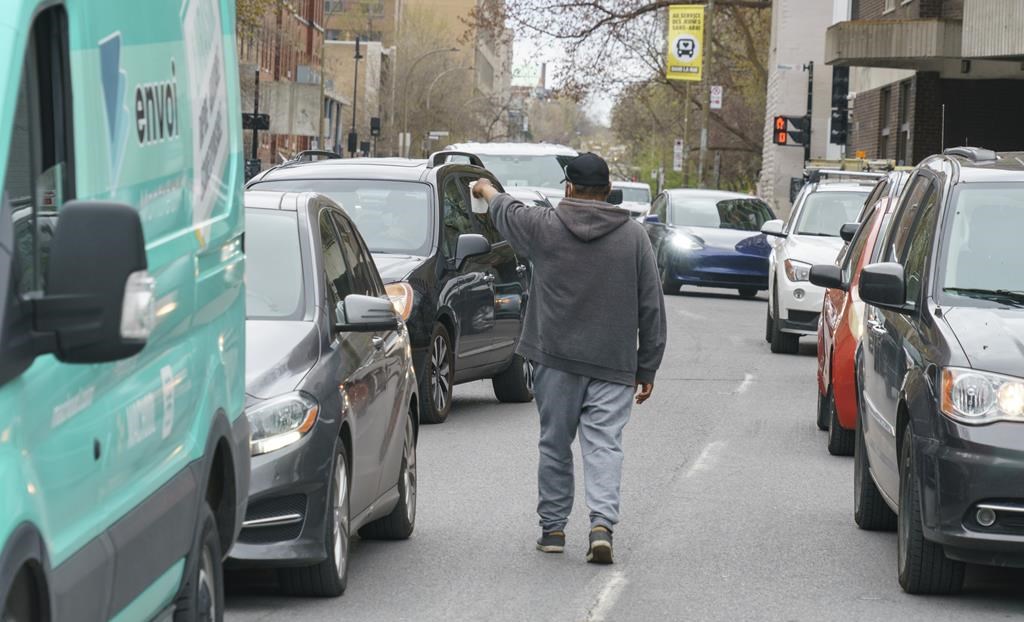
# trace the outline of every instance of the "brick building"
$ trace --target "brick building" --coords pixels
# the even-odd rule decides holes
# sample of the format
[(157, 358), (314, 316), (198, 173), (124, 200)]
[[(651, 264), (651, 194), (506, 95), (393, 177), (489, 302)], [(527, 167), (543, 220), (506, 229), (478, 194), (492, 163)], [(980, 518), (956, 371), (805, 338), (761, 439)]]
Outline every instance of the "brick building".
[(892, 159), (909, 166), (946, 147), (966, 144), (1002, 150), (1024, 149), (1024, 125), (1019, 120), (1018, 104), (1024, 97), (1024, 8), (1022, 0), (853, 0), (848, 4), (849, 18), (831, 27), (826, 36), (826, 63), (850, 66), (850, 119), (847, 153), (863, 152), (867, 157)]

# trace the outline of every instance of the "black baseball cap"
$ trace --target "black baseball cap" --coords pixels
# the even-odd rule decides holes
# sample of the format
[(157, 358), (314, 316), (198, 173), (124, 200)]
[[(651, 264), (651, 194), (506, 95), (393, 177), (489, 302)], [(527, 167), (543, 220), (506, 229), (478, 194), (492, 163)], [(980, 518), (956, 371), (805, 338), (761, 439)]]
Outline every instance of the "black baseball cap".
[(570, 161), (564, 168), (565, 180), (579, 186), (594, 187), (604, 187), (610, 185), (610, 172), (607, 164), (604, 159), (593, 153), (588, 152), (580, 155)]

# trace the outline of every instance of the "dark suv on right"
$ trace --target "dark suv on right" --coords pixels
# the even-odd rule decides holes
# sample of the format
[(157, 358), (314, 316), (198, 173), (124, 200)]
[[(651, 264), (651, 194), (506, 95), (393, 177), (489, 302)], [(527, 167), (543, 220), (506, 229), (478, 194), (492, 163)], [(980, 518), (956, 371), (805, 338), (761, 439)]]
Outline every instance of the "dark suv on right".
[(855, 521), (864, 529), (898, 529), (898, 582), (909, 593), (956, 593), (962, 588), (965, 563), (1024, 567), (1024, 242), (1024, 154), (955, 147), (922, 162), (908, 181), (884, 241), (882, 262), (864, 267), (858, 288), (867, 308), (856, 364), (860, 415), (855, 444)]

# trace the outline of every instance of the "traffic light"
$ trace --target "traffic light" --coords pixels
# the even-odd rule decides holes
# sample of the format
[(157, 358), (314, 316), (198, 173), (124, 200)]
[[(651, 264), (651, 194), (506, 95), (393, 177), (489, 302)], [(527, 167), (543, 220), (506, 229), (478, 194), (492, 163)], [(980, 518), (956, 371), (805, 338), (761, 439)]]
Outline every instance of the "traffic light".
[(809, 142), (809, 121), (808, 117), (775, 116), (773, 126), (773, 143), (777, 145), (786, 146), (806, 146)]
[(838, 66), (833, 68), (832, 97), (830, 143), (843, 145), (847, 143), (848, 131), (849, 104), (848, 100), (849, 90), (849, 67)]

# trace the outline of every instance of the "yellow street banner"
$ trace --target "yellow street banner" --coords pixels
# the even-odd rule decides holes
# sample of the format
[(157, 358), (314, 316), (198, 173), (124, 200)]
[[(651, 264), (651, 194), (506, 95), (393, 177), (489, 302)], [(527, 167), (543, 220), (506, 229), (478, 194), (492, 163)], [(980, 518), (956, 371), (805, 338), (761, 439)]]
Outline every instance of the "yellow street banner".
[(704, 5), (670, 5), (669, 9), (668, 24), (668, 50), (666, 77), (671, 80), (698, 81), (702, 80), (704, 16), (705, 10)]

